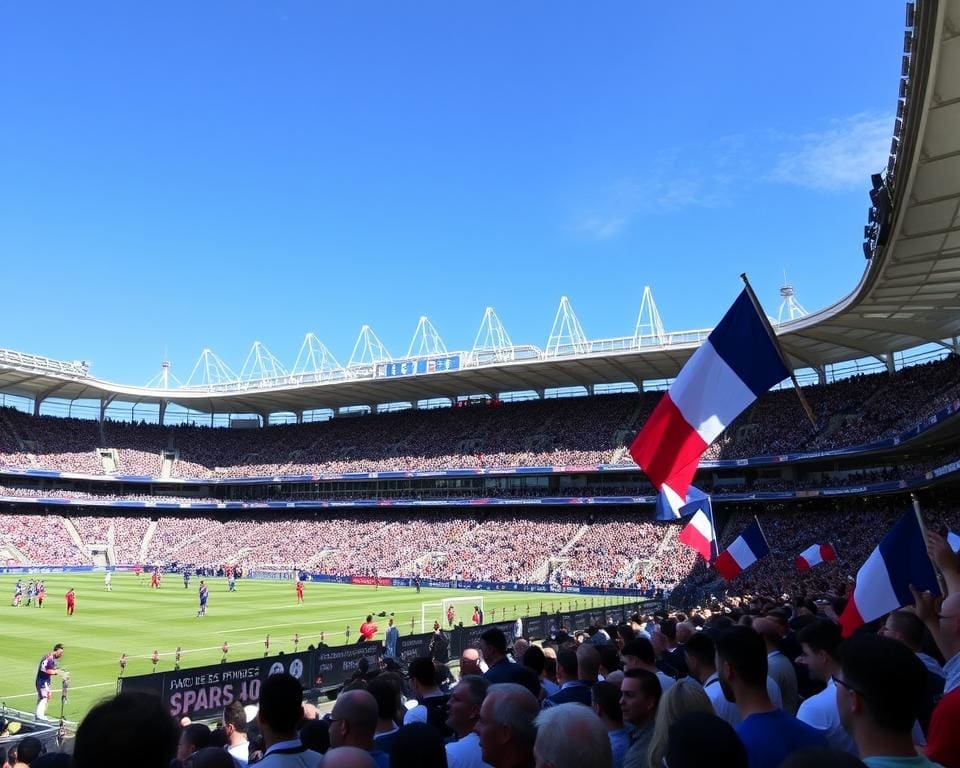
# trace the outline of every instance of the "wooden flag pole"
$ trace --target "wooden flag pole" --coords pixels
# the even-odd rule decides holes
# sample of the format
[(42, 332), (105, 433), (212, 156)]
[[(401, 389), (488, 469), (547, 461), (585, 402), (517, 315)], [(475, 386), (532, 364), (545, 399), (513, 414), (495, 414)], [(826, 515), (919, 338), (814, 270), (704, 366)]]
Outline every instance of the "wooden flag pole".
[(789, 362), (770, 323), (759, 302), (745, 273), (741, 273), (740, 277), (744, 282), (748, 295), (780, 357), (784, 366), (789, 372), (790, 377), (801, 404), (812, 425), (817, 429), (818, 423), (812, 409), (806, 399), (797, 380), (792, 367)]

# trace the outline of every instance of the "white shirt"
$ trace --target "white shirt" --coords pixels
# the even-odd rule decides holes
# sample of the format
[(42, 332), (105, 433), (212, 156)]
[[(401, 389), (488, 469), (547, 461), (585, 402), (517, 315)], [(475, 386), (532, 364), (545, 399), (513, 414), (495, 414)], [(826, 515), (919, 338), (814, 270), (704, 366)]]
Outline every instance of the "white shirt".
[[(425, 704), (420, 704), (406, 711), (403, 721), (403, 725), (416, 722), (423, 723), (428, 723), (428, 712)], [(430, 698), (437, 698), (445, 695), (439, 691), (428, 696), (425, 696), (423, 700)]]
[(831, 748), (847, 752), (856, 756), (858, 752), (856, 744), (844, 728), (841, 722), (837, 706), (835, 684), (831, 678), (824, 690), (802, 702), (797, 713), (797, 718), (803, 722), (822, 732)]
[(445, 747), (448, 768), (492, 768), (486, 763), (482, 761), (479, 738), (476, 732), (471, 732), (455, 742), (448, 743)]
[(243, 742), (227, 747), (227, 751), (233, 758), (235, 763), (241, 768), (245, 768), (249, 761), (249, 742), (245, 739)]

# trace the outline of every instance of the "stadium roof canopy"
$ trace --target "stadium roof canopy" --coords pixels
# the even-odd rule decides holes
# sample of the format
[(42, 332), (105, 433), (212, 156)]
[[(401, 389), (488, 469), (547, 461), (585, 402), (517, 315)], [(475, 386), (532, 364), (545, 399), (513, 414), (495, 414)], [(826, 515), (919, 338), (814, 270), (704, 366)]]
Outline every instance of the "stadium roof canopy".
[[(850, 294), (823, 310), (779, 326), (778, 337), (795, 367), (823, 370), (826, 365), (873, 356), (887, 361), (894, 352), (937, 341), (955, 347), (960, 327), (960, 0), (925, 0), (907, 9), (903, 72), (890, 160), (880, 191), (889, 198), (888, 208), (878, 203), (879, 237), (876, 229), (864, 249), (870, 257), (860, 281)], [(210, 384), (173, 389), (119, 385), (91, 377), (84, 364), (57, 361), (0, 349), (0, 391), (32, 398), (37, 405), (47, 398), (100, 401), (102, 410), (111, 403), (174, 405), (205, 413), (276, 413), (485, 394), (653, 380), (672, 379), (706, 336), (708, 330), (600, 341), (572, 338), (572, 343), (543, 351), (530, 347), (507, 347), (419, 358), (421, 375), (378, 362)]]

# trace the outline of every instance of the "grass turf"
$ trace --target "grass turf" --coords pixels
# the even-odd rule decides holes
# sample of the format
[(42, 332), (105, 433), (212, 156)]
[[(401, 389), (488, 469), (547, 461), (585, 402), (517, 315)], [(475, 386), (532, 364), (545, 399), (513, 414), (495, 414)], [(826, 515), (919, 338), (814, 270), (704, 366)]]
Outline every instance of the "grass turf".
[[(351, 627), (350, 642), (355, 642), (358, 628), (368, 613), (394, 612), (402, 635), (420, 631), (421, 603), (471, 595), (464, 591), (402, 588), (306, 583), (304, 604), (297, 605), (293, 581), (238, 580), (236, 593), (228, 592), (226, 579), (206, 578), (210, 593), (206, 617), (197, 618), (199, 578), (192, 578), (186, 590), (180, 576), (166, 575), (159, 590), (149, 588), (149, 576), (115, 572), (111, 592), (105, 591), (102, 574), (44, 574), (47, 595), (43, 608), (11, 605), (17, 576), (0, 576), (0, 670), (0, 701), (10, 707), (32, 712), (37, 704), (34, 682), (39, 661), (58, 642), (66, 647), (58, 665), (72, 674), (64, 717), (77, 722), (94, 703), (115, 692), (121, 654), (127, 654), (126, 677), (152, 672), (150, 657), (155, 648), (160, 652), (159, 671), (173, 669), (176, 647), (182, 647), (181, 668), (219, 663), (223, 641), (229, 642), (228, 661), (263, 657), (265, 637), (270, 634), (270, 654), (294, 651), (294, 634), (300, 634), (300, 651), (319, 641), (322, 631), (327, 645), (344, 645), (344, 628)], [(482, 592), (486, 622), (498, 621), (541, 611), (589, 607), (591, 598), (522, 593)], [(57, 680), (47, 716), (55, 718), (60, 716), (60, 686)], [(75, 615), (67, 616), (64, 595), (73, 586), (77, 594)], [(382, 640), (387, 619), (377, 618)], [(457, 621), (470, 622), (461, 605)]]

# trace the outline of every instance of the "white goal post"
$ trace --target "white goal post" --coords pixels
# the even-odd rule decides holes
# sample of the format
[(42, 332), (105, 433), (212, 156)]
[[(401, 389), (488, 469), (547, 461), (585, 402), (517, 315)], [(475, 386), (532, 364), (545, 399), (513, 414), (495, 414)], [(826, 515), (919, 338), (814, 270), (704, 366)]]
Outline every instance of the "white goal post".
[(466, 627), (471, 625), (475, 607), (479, 608), (482, 613), (484, 609), (483, 595), (473, 595), (475, 596), (445, 598), (438, 602), (427, 602), (421, 603), (421, 631), (425, 633), (433, 631), (434, 622), (439, 622), (442, 629), (447, 630), (451, 629), (447, 616), (448, 608), (452, 607), (454, 611), (454, 626), (462, 622)]

